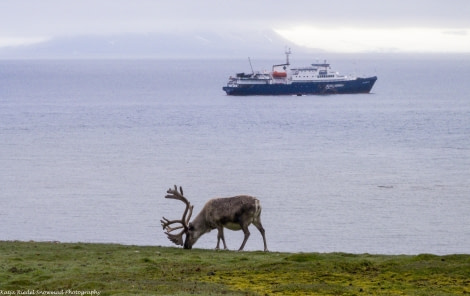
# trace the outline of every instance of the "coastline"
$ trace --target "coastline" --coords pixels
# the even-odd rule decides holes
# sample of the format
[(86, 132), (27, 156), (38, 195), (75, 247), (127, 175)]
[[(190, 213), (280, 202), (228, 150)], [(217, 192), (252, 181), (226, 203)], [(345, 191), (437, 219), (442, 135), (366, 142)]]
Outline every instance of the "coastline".
[(470, 293), (470, 254), (459, 254), (439, 256), (430, 254), (408, 255), (384, 255), (333, 253), (294, 253), (250, 251), (244, 252), (195, 249), (190, 251), (172, 247), (122, 245), (116, 244), (0, 241), (0, 293), (14, 295), (37, 295), (41, 294), (72, 295), (111, 295), (120, 294), (187, 295), (191, 294), (202, 295), (322, 295), (335, 294), (350, 295), (363, 294), (388, 295), (393, 294), (424, 295), (428, 294), (455, 295)]

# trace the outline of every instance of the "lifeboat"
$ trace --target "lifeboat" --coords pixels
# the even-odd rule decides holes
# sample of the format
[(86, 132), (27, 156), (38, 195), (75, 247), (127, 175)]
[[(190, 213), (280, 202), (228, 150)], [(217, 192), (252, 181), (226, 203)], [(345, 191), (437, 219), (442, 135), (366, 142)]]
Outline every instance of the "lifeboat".
[(287, 73), (286, 72), (282, 72), (274, 71), (272, 74), (273, 78), (283, 78), (287, 77)]

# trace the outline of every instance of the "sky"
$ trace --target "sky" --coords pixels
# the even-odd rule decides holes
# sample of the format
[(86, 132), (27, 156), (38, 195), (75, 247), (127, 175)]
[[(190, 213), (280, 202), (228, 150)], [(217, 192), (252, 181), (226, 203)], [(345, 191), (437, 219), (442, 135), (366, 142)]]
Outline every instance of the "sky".
[(432, 52), (455, 53), (470, 53), (470, 0), (449, 0), (445, 1), (429, 0), (400, 0), (388, 1), (366, 0), (343, 1), (337, 0), (293, 0), (289, 1), (239, 0), (160, 1), (148, 0), (0, 0), (0, 49), (7, 48), (25, 47), (48, 42), (57, 38), (80, 36), (104, 36), (124, 34), (153, 34), (157, 33), (178, 34), (198, 34), (202, 32), (209, 32), (221, 35), (237, 33), (241, 36), (259, 31), (271, 30), (294, 45), (331, 52)]

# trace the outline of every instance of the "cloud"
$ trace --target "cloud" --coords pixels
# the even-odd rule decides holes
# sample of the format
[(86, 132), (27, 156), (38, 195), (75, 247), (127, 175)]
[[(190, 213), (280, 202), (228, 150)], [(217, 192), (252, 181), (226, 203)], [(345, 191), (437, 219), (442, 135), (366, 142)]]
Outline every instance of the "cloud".
[(470, 0), (454, 0), (450, 3), (439, 1), (417, 0), (396, 0), (392, 2), (371, 0), (344, 1), (340, 0), (318, 1), (303, 0), (289, 1), (282, 0), (260, 1), (243, 0), (231, 1), (205, 0), (198, 1), (182, 0), (178, 1), (128, 0), (82, 0), (78, 1), (68, 0), (1, 0), (0, 5), (0, 36), (5, 34), (23, 36), (65, 36), (90, 34), (149, 33), (157, 32), (211, 30), (215, 31), (283, 28), (300, 25), (322, 26), (387, 27), (403, 26), (412, 27), (441, 27), (464, 28), (470, 26)]
[(0, 37), (0, 48), (5, 47), (27, 46), (40, 43), (46, 42), (51, 39), (47, 37)]
[(440, 29), (428, 28), (383, 28), (379, 29), (371, 28), (329, 28), (325, 29), (316, 27), (304, 26), (287, 29), (276, 29), (275, 31), (283, 37), (298, 45), (333, 52), (436, 52), (459, 53), (470, 53), (470, 36), (466, 35), (467, 30)]
[(468, 35), (468, 31), (466, 30), (454, 30), (452, 31), (444, 31), (442, 32), (443, 34), (454, 35), (467, 36)]
[[(242, 42), (236, 46), (245, 47), (244, 36), (276, 28), (279, 34), (298, 44), (331, 51), (392, 51), (421, 50), (422, 45), (408, 31), (402, 36), (397, 27), (429, 29), (436, 40), (441, 39), (459, 50), (466, 47), (466, 38), (470, 25), (470, 0), (454, 0), (450, 3), (439, 1), (417, 0), (396, 0), (391, 2), (371, 0), (344, 1), (340, 0), (319, 1), (303, 0), (290, 1), (280, 0), (260, 1), (244, 0), (230, 1), (208, 0), (195, 1), (185, 0), (175, 1), (129, 0), (40, 0), (1, 0), (0, 5), (0, 47), (32, 44), (45, 40), (44, 35), (51, 39), (84, 36), (108, 36), (128, 34), (158, 34), (189, 35), (193, 38), (206, 38), (205, 33), (233, 36), (241, 36)], [(447, 47), (439, 42), (427, 42), (426, 47), (447, 51)], [(316, 28), (316, 32), (312, 31), (308, 35), (299, 35), (298, 29), (303, 27)], [(408, 45), (404, 46), (403, 37), (409, 39)], [(309, 41), (314, 34), (320, 39)], [(306, 36), (308, 40), (301, 40)]]

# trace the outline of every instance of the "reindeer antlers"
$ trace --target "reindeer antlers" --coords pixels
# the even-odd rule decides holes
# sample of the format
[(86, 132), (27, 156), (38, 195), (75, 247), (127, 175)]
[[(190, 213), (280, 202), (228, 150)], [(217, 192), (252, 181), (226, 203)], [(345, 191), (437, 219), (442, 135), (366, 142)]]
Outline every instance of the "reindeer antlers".
[[(193, 207), (190, 203), (184, 196), (182, 187), (180, 185), (179, 192), (176, 185), (174, 185), (174, 189), (168, 189), (167, 192), (169, 194), (164, 197), (167, 198), (183, 201), (186, 205), (182, 218), (179, 220), (169, 220), (162, 216), (161, 224), (163, 228), (166, 232), (165, 233), (170, 240), (174, 243), (178, 245), (183, 245), (183, 234), (188, 232), (188, 225), (193, 211)], [(178, 229), (184, 229), (180, 233), (176, 234), (171, 234), (171, 232)], [(182, 224), (173, 228), (169, 226), (176, 223)], [(187, 218), (186, 215), (190, 212)]]

